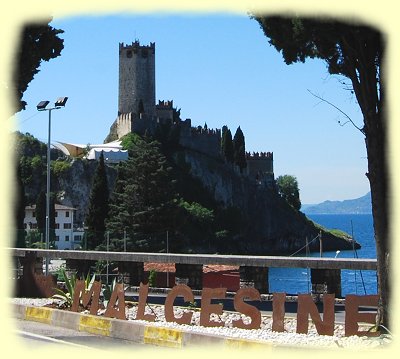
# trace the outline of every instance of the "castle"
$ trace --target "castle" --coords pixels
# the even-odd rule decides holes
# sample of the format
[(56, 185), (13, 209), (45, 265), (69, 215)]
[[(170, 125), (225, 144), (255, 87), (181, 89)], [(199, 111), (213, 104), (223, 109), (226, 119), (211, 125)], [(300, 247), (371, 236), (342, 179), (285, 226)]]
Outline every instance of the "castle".
[[(221, 151), (221, 129), (209, 129), (205, 126), (192, 127), (190, 119), (181, 120), (179, 111), (174, 108), (172, 100), (156, 102), (155, 67), (155, 43), (146, 46), (141, 45), (137, 40), (130, 45), (119, 43), (119, 77), (118, 110), (117, 118), (111, 126), (109, 134), (104, 142), (106, 143), (120, 139), (125, 135), (132, 132), (144, 135), (145, 133), (154, 135), (161, 126), (165, 126), (171, 131), (175, 131), (178, 135), (178, 142), (180, 146), (215, 158), (222, 158)], [(254, 179), (260, 184), (272, 185), (274, 181), (273, 164), (273, 153), (246, 153), (247, 168), (245, 174)]]

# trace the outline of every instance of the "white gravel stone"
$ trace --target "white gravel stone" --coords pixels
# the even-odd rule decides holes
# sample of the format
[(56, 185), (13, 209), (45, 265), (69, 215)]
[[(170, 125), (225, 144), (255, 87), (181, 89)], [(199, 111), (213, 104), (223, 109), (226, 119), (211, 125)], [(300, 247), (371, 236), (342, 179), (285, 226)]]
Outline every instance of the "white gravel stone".
[[(296, 333), (296, 318), (286, 318), (284, 324), (285, 332), (272, 332), (272, 320), (271, 316), (262, 316), (262, 320), (260, 329), (242, 329), (233, 327), (233, 321), (242, 318), (245, 323), (250, 323), (250, 318), (240, 314), (226, 311), (220, 316), (213, 314), (209, 318), (219, 323), (223, 322), (223, 326), (215, 327), (206, 327), (200, 326), (200, 312), (196, 310), (193, 311), (192, 319), (190, 325), (181, 325), (171, 322), (166, 322), (164, 314), (164, 306), (160, 305), (146, 305), (145, 310), (145, 314), (156, 314), (156, 319), (152, 324), (155, 326), (177, 329), (190, 332), (197, 333), (263, 342), (294, 347), (352, 348), (360, 348), (369, 349), (381, 347), (390, 344), (392, 341), (390, 337), (384, 335), (372, 338), (355, 336), (347, 337), (344, 336), (344, 327), (342, 323), (335, 324), (334, 335), (330, 336), (318, 335), (314, 324), (310, 323), (308, 334), (300, 334)], [(12, 298), (11, 302), (31, 306), (44, 306), (53, 303), (60, 303), (60, 300), (50, 299)], [(148, 325), (149, 321), (136, 320), (137, 307), (134, 306), (130, 308), (126, 308), (126, 313), (127, 319)], [(185, 312), (192, 311), (187, 309), (178, 307), (174, 307), (174, 313), (176, 317), (180, 317)], [(102, 316), (106, 310), (99, 310), (98, 314)], [(88, 310), (84, 312), (88, 314)]]

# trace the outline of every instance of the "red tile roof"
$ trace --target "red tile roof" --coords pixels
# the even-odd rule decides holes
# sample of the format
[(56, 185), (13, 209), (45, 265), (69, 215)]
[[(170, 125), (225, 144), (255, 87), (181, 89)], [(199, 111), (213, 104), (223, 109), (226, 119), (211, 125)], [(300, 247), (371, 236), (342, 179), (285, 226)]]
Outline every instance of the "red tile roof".
[[(144, 263), (144, 270), (147, 271), (154, 270), (158, 272), (167, 272), (174, 273), (175, 271), (175, 264), (173, 263)], [(203, 268), (203, 273), (213, 272), (230, 271), (238, 271), (239, 267), (237, 266), (221, 265), (204, 265)]]

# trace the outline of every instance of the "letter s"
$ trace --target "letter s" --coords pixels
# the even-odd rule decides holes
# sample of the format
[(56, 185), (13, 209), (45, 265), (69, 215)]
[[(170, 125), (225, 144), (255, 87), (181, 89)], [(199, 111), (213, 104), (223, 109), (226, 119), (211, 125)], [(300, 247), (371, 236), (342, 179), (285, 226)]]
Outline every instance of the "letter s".
[(234, 298), (234, 306), (235, 310), (251, 318), (251, 324), (245, 324), (242, 319), (236, 320), (233, 321), (233, 326), (238, 328), (247, 329), (259, 329), (261, 324), (261, 312), (255, 307), (244, 302), (244, 299), (247, 298), (251, 300), (262, 300), (259, 291), (254, 288), (240, 288)]

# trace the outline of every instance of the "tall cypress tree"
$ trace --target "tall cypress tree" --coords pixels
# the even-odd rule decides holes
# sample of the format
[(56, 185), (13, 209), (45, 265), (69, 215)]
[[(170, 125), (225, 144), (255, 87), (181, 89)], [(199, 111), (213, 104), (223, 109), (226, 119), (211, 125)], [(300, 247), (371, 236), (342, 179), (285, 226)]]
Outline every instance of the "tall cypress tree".
[[(35, 211), (38, 231), (43, 235), (43, 239), (46, 240), (45, 236), (46, 234), (46, 194), (43, 189), (39, 194), (36, 200), (36, 207)], [(56, 228), (55, 219), (55, 197), (54, 193), (50, 193), (49, 212), (49, 248), (55, 248), (55, 226)]]
[(106, 229), (105, 221), (109, 212), (109, 195), (108, 184), (104, 159), (104, 155), (102, 150), (99, 158), (99, 162), (94, 175), (92, 187), (89, 200), (88, 212), (86, 218), (85, 223), (88, 228), (87, 241), (87, 249), (94, 249), (103, 242)]
[(228, 129), (224, 132), (223, 139), (223, 149), (222, 147), (223, 154), (225, 158), (228, 163), (233, 163), (234, 161), (234, 147), (233, 143), (232, 136), (230, 129)]
[(44, 190), (41, 190), (36, 200), (36, 205), (35, 212), (37, 224), (37, 228), (40, 233), (44, 235), (45, 235), (46, 221), (46, 194)]
[(236, 131), (233, 141), (234, 155), (234, 163), (240, 168), (240, 172), (242, 173), (244, 168), (246, 168), (247, 165), (245, 153), (245, 141), (243, 133), (240, 127), (241, 126), (239, 126)]
[(56, 248), (55, 241), (56, 235), (55, 231), (56, 227), (55, 214), (55, 208), (56, 198), (55, 193), (51, 192), (50, 194), (49, 211), (49, 248), (52, 249)]
[[(165, 234), (172, 226), (174, 216), (175, 200), (174, 182), (171, 177), (171, 169), (168, 165), (166, 159), (161, 153), (157, 142), (139, 141), (132, 149), (132, 155), (126, 163), (120, 170), (110, 205), (110, 214), (107, 224), (107, 229), (114, 233), (125, 229), (128, 237), (127, 244), (128, 250), (145, 251), (158, 251), (163, 250), (164, 246), (161, 241), (165, 238)], [(121, 246), (120, 242), (117, 246)]]
[(223, 155), (224, 151), (224, 149), (223, 151), (225, 145), (224, 140), (225, 142), (225, 132), (226, 132), (228, 128), (225, 124), (223, 127), (222, 125), (221, 136), (221, 152)]
[(19, 163), (17, 166), (16, 180), (15, 201), (14, 205), (15, 221), (16, 234), (13, 245), (17, 248), (26, 248), (25, 239), (24, 219), (25, 215), (25, 198), (24, 187), (23, 182), (21, 176), (21, 169)]

